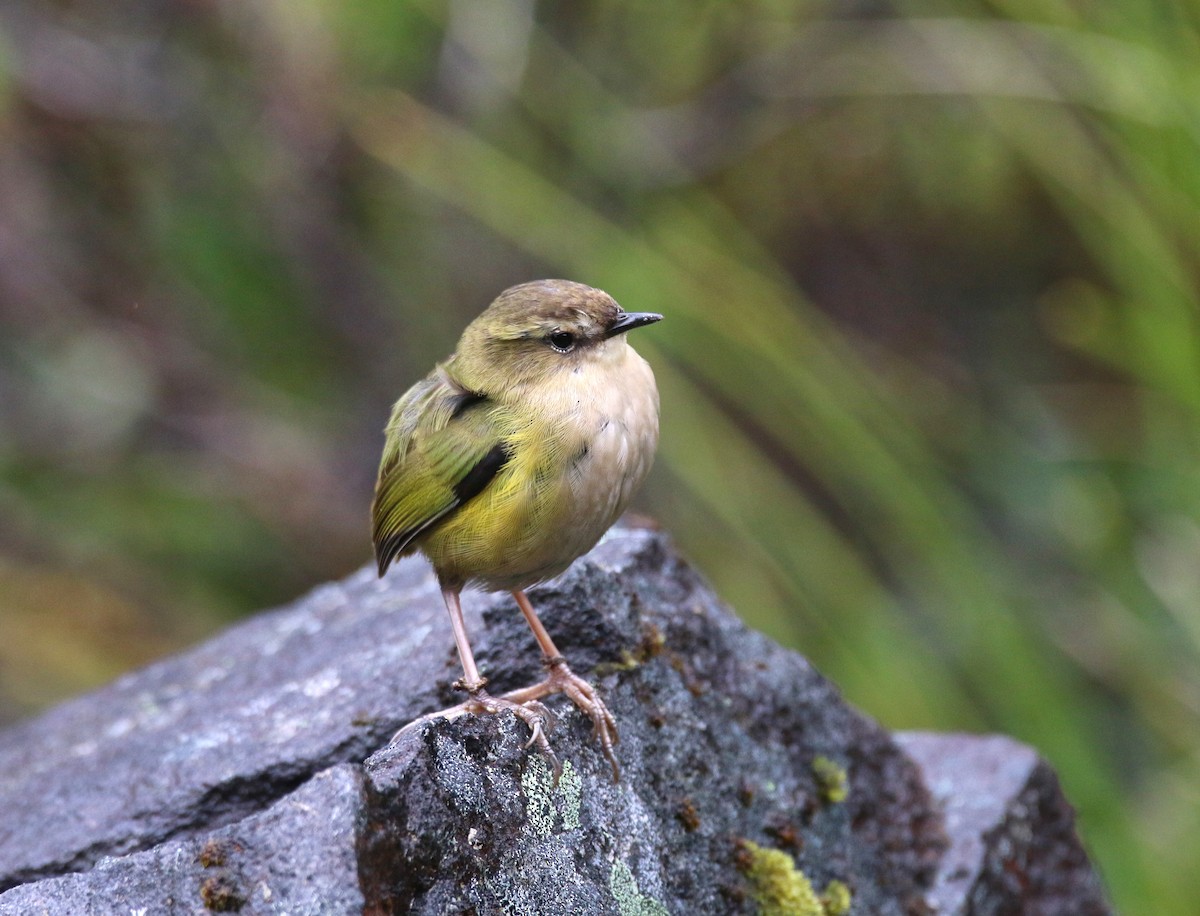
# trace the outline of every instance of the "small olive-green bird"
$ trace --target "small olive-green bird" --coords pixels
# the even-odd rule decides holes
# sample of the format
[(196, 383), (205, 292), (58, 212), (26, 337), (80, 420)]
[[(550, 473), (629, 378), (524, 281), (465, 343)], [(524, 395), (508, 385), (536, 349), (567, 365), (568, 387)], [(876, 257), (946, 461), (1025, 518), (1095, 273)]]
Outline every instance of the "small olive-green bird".
[[(470, 695), (467, 701), (434, 717), (511, 710), (531, 727), (531, 739), (553, 760), (545, 735), (548, 713), (539, 698), (562, 691), (593, 721), (594, 731), (617, 776), (615, 721), (593, 686), (570, 670), (523, 590), (557, 575), (588, 550), (617, 519), (649, 471), (657, 445), (659, 400), (652, 370), (627, 342), (626, 332), (662, 319), (658, 314), (625, 312), (606, 292), (565, 280), (540, 280), (507, 289), (466, 328), (454, 353), (405, 393), (392, 409), (372, 509), (374, 543), (381, 577), (394, 559), (420, 550), (431, 562), (441, 585), (464, 674), (458, 685)], [(468, 640), (459, 595), (466, 585), (511, 592), (543, 652), (546, 680), (496, 698), (486, 692)]]

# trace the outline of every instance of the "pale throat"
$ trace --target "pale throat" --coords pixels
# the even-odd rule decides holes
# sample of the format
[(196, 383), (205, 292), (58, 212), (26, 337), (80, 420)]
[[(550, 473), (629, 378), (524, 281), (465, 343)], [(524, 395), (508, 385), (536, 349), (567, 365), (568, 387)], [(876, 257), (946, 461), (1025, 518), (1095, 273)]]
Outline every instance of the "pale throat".
[(621, 338), (603, 342), (588, 357), (566, 371), (555, 374), (543, 395), (554, 400), (557, 409), (555, 413), (583, 433), (593, 434), (610, 421), (622, 418), (632, 409), (647, 381), (642, 370), (643, 361)]

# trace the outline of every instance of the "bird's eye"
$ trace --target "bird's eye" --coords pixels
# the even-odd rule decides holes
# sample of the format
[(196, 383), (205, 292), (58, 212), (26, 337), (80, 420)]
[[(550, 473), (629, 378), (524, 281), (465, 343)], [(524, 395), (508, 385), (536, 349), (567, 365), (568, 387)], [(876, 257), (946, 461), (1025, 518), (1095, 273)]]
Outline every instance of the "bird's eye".
[(564, 353), (568, 352), (574, 347), (575, 341), (575, 337), (571, 332), (559, 331), (550, 335), (548, 339), (551, 346), (555, 349)]

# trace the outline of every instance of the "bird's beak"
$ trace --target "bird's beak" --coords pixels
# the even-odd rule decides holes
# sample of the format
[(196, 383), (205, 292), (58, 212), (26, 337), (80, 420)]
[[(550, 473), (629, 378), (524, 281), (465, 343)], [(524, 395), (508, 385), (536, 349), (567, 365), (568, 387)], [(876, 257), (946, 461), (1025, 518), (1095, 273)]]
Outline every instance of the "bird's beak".
[(608, 329), (606, 337), (612, 337), (630, 330), (662, 320), (663, 315), (655, 313), (621, 313), (617, 319)]

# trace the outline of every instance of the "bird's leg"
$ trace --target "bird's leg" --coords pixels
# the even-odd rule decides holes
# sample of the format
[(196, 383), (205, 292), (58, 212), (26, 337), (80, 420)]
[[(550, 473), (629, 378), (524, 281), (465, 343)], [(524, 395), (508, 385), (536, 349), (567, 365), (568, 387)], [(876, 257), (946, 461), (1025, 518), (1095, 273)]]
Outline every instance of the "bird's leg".
[(442, 594), (450, 619), (457, 650), (465, 676), (455, 684), (469, 693), (474, 698), (487, 682), (480, 675), (467, 635), (464, 616), (461, 607), (459, 590), (455, 588), (443, 587)]
[(613, 749), (619, 739), (614, 718), (592, 685), (587, 681), (572, 672), (538, 617), (524, 591), (516, 588), (512, 593), (543, 653), (543, 663), (548, 672), (547, 678), (538, 684), (504, 694), (503, 698), (519, 704), (537, 700), (547, 695), (560, 692), (566, 694), (578, 708), (591, 718), (593, 725), (593, 735), (599, 742), (613, 770), (614, 780), (619, 779), (619, 769)]
[(453, 718), (470, 713), (496, 713), (509, 709), (531, 729), (531, 736), (525, 747), (535, 744), (551, 761), (557, 774), (561, 767), (546, 738), (545, 731), (553, 723), (553, 717), (535, 695), (527, 700), (515, 700), (507, 696), (493, 697), (483, 689), (487, 681), (480, 674), (468, 638), (458, 588), (443, 587), (442, 592), (449, 616), (464, 676), (454, 684), (468, 693), (470, 699), (456, 706), (422, 716), (405, 726), (393, 737), (393, 741), (410, 728), (434, 718)]

